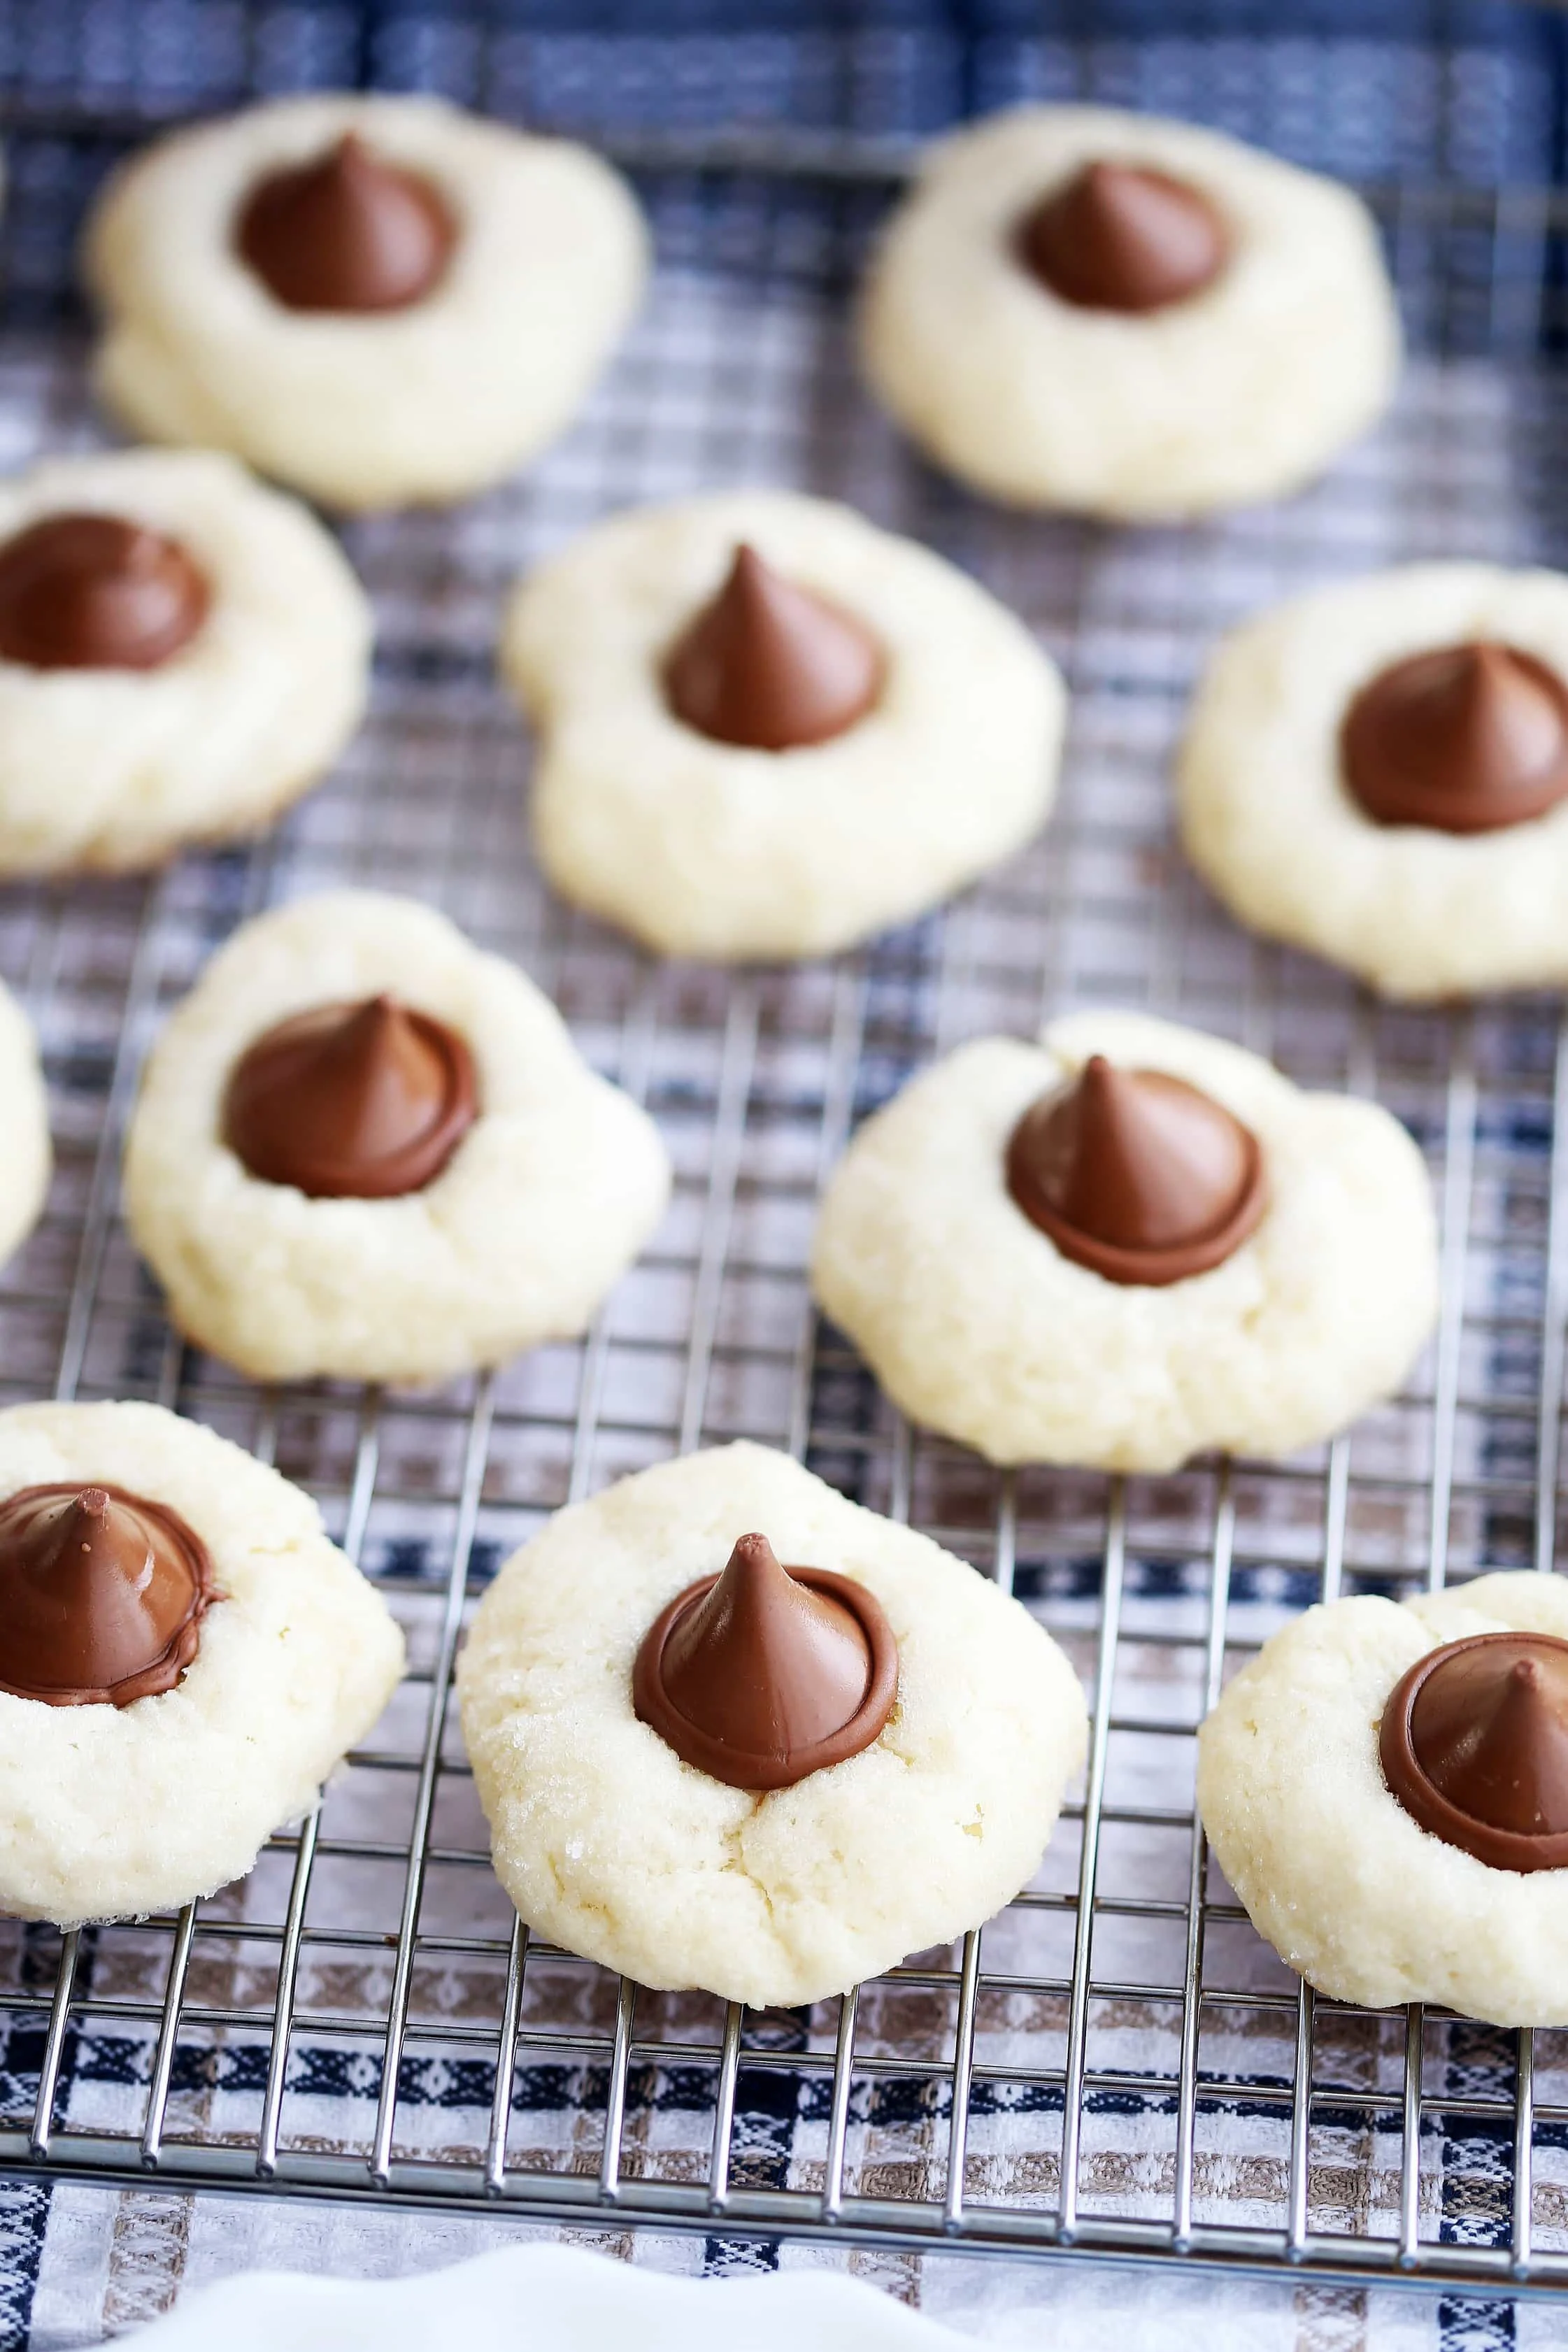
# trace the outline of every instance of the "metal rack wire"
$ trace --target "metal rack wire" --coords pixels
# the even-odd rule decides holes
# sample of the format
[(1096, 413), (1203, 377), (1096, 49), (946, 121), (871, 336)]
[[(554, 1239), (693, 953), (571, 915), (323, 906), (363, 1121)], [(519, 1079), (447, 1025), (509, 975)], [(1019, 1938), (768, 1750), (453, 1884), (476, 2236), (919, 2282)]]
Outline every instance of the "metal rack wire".
[[(458, 514), (363, 523), (347, 534), (381, 623), (373, 720), (337, 776), (258, 849), (184, 862), (154, 879), (0, 892), (0, 966), (41, 1027), (61, 1166), (41, 1232), (0, 1279), (0, 1398), (146, 1395), (215, 1423), (306, 1485), (407, 1626), (414, 1668), (384, 1723), (309, 1821), (272, 1841), (251, 1879), (174, 1917), (79, 1933), (0, 1927), (0, 2166), (60, 2178), (204, 2186), (763, 2233), (1555, 2286), (1568, 2280), (1568, 2035), (1508, 2035), (1436, 2013), (1372, 2015), (1313, 1999), (1265, 1951), (1209, 1864), (1191, 1808), (1192, 1731), (1228, 1671), (1289, 1611), (1348, 1590), (1402, 1591), (1504, 1564), (1555, 1565), (1568, 1268), (1568, 1024), (1542, 1002), (1420, 1015), (1381, 1008), (1322, 969), (1245, 939), (1201, 895), (1173, 851), (1163, 775), (1190, 676), (1214, 632), (1265, 599), (1359, 565), (1430, 551), (1563, 558), (1558, 323), (1563, 202), (1539, 189), (1408, 185), (1377, 191), (1415, 350), (1398, 414), (1379, 438), (1290, 507), (1166, 536), (1012, 519), (975, 506), (919, 467), (855, 392), (841, 298), (888, 188), (880, 149), (698, 142), (637, 150), (664, 264), (651, 307), (579, 429), (529, 479)], [(1037, 1881), (999, 1921), (808, 2015), (644, 1993), (531, 1937), (496, 1886), (447, 1694), (466, 1609), (500, 1559), (557, 1507), (671, 1451), (742, 1433), (787, 1447), (872, 1507), (913, 1519), (1037, 1608), (1080, 1664), (1092, 1697), (1092, 1761)], [(1075, 1003), (1144, 1003), (1243, 1038), (1304, 1081), (1377, 1094), (1429, 1150), (1443, 1217), (1443, 1317), (1411, 1391), (1330, 1447), (1284, 1465), (1205, 1463), (1162, 1480), (991, 1472), (900, 1422), (805, 1296), (812, 1202), (854, 1122), (937, 1051)], [(523, 848), (524, 740), (489, 676), (493, 614), (506, 580), (611, 505), (733, 478), (783, 479), (843, 496), (969, 564), (1042, 631), (1075, 697), (1065, 800), (1045, 839), (952, 909), (830, 966), (726, 975), (651, 961), (545, 897)], [(263, 903), (344, 877), (432, 898), (552, 991), (589, 1054), (658, 1115), (679, 1171), (668, 1222), (587, 1338), (430, 1395), (247, 1385), (172, 1335), (117, 1218), (119, 1142), (146, 1040), (218, 938)], [(9, 237), (20, 307), (0, 338), (0, 431), (7, 461), (90, 438), (79, 322), (58, 289), (59, 226), (126, 128), (40, 108), (14, 111)]]

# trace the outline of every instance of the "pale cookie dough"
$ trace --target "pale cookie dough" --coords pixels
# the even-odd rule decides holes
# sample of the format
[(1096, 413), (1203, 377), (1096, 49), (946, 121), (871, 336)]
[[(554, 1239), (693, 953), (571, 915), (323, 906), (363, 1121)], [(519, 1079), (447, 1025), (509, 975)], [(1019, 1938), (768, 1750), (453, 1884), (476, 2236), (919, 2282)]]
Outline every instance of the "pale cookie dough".
[[(1370, 215), (1352, 192), (1216, 132), (1175, 121), (1090, 107), (1026, 107), (937, 142), (884, 235), (864, 290), (860, 323), (863, 366), (875, 393), (927, 453), (979, 490), (1018, 507), (1058, 507), (1131, 519), (1169, 520), (1279, 496), (1308, 481), (1379, 415), (1390, 397), (1401, 354), (1397, 316)], [(1130, 315), (1073, 307), (1035, 279), (1015, 252), (1017, 227), (1044, 196), (1095, 160), (1163, 170), (1205, 194), (1228, 226), (1232, 252), (1218, 278), (1194, 296), (1161, 310)]]
[(106, 1704), (63, 1707), (0, 1692), (0, 1911), (65, 1926), (176, 1908), (249, 1872), (267, 1836), (313, 1804), (320, 1785), (375, 1721), (403, 1672), (404, 1640), (379, 1595), (325, 1536), (315, 1503), (282, 1477), (213, 1432), (147, 1403), (28, 1405), (0, 1413), (0, 1497), (36, 1484), (114, 1485), (170, 1506), (207, 1545), (219, 1594), (202, 1620), (198, 1654), (174, 1690), (120, 1707)]
[(1568, 576), (1542, 570), (1513, 572), (1475, 563), (1434, 563), (1392, 570), (1327, 588), (1268, 612), (1228, 635), (1213, 656), (1191, 709), (1178, 775), (1183, 840), (1194, 865), (1242, 922), (1345, 966), (1386, 995), (1420, 1002), (1490, 990), (1568, 983), (1568, 803), (1531, 822), (1466, 836), (1417, 826), (1376, 824), (1342, 782), (1338, 735), (1347, 707), (1363, 687), (1391, 664), (1427, 650), (1482, 639), (1510, 645), (1568, 677)]
[[(344, 890), (307, 898), (247, 923), (217, 955), (170, 1020), (148, 1063), (125, 1148), (124, 1202), (132, 1234), (163, 1285), (172, 1318), (190, 1339), (258, 1379), (325, 1376), (404, 1382), (436, 1381), (552, 1339), (576, 1336), (658, 1223), (668, 1192), (668, 1160), (647, 1114), (585, 1066), (552, 1004), (512, 964), (479, 950), (435, 909), (393, 896)], [(222, 1103), (231, 1068), (260, 1033), (305, 1008), (386, 993), (451, 1025), (468, 1041), (477, 1070), (479, 1114), (440, 1173), (420, 1192), (385, 1199), (318, 1198), (253, 1177), (221, 1139)]]
[[(647, 238), (636, 203), (619, 176), (583, 146), (531, 137), (426, 98), (341, 95), (286, 99), (162, 139), (113, 178), (89, 226), (85, 260), (91, 287), (107, 317), (96, 373), (104, 401), (134, 431), (152, 439), (225, 447), (331, 507), (363, 509), (458, 499), (499, 479), (559, 434), (574, 415), (639, 300), (647, 268)], [(437, 285), (406, 309), (377, 314), (306, 313), (280, 305), (233, 249), (230, 227), (243, 198), (259, 177), (321, 155), (354, 130), (379, 153), (433, 182), (459, 220), (459, 239)]]
[(0, 874), (28, 875), (83, 868), (133, 869), (162, 862), (183, 845), (253, 835), (321, 777), (357, 728), (366, 701), (371, 641), (370, 608), (351, 568), (330, 536), (301, 506), (258, 485), (229, 458), (209, 453), (142, 451), (55, 459), (0, 484), (0, 543), (56, 512), (100, 512), (147, 526), (181, 542), (207, 579), (213, 602), (195, 635), (155, 669), (44, 668), (0, 660)]
[[(533, 573), (514, 599), (501, 640), (502, 670), (543, 736), (533, 789), (533, 833), (540, 861), (561, 893), (664, 952), (736, 960), (825, 954), (925, 910), (1019, 847), (1041, 824), (1055, 795), (1066, 699), (1058, 672), (1017, 620), (972, 580), (926, 549), (878, 530), (845, 507), (784, 492), (745, 491), (632, 511), (593, 530)], [(781, 752), (748, 750), (709, 739), (678, 720), (667, 704), (660, 673), (667, 651), (720, 587), (742, 541), (783, 575), (854, 613), (883, 644), (889, 669), (878, 704), (837, 739)]]
[[(1122, 1470), (1167, 1471), (1200, 1450), (1278, 1455), (1329, 1435), (1400, 1384), (1436, 1318), (1436, 1255), (1429, 1185), (1416, 1146), (1389, 1113), (1368, 1102), (1300, 1091), (1258, 1056), (1205, 1034), (1132, 1013), (1080, 1013), (1049, 1025), (1039, 1048), (1000, 1037), (971, 1044), (921, 1076), (863, 1127), (826, 1188), (813, 1250), (812, 1289), (824, 1312), (855, 1340), (894, 1402), (918, 1423), (971, 1444), (996, 1464), (1043, 1462)], [(1003, 1162), (1013, 1127), (1034, 1100), (1068, 1079), (1095, 1052), (1126, 1067), (1167, 1071), (1206, 1091), (1253, 1131), (1263, 1147), (1270, 1197), (1260, 1224), (1223, 1265), (1166, 1287), (1122, 1286), (1065, 1257), (1011, 1200)]]
[(1406, 1669), (1434, 1647), (1479, 1633), (1529, 1630), (1568, 1639), (1568, 1586), (1557, 1576), (1500, 1572), (1405, 1604), (1365, 1596), (1313, 1608), (1273, 1637), (1228, 1686), (1198, 1733), (1197, 1798), (1215, 1856), (1261, 1935), (1322, 1993), (1373, 2008), (1421, 2000), (1509, 2027), (1568, 2024), (1568, 1870), (1518, 1873), (1490, 1866), (1422, 1829), (1388, 1790), (1378, 1759), (1379, 1728), (1385, 1703)]
[(42, 1209), (52, 1169), (47, 1095), (32, 1027), (12, 994), (0, 982), (0, 1265), (4, 1264), (31, 1231)]
[[(847, 1501), (786, 1456), (748, 1443), (660, 1465), (562, 1513), (508, 1562), (480, 1604), (457, 1671), (464, 1735), (490, 1830), (495, 1870), (530, 1927), (652, 1988), (699, 1988), (757, 2006), (797, 2005), (826, 1997), (981, 1923), (1008, 1902), (1034, 1872), (1086, 1747), (1085, 1704), (1068, 1660), (1021, 1606), (926, 1538)], [(644, 1633), (667, 1601), (698, 1577), (721, 1570), (737, 1536), (764, 1530), (783, 1561), (830, 1568), (863, 1582), (883, 1604), (900, 1648), (899, 1696), (886, 1727), (870, 1748), (778, 1791), (759, 1795), (720, 1783), (681, 1759), (632, 1711), (632, 1664)]]

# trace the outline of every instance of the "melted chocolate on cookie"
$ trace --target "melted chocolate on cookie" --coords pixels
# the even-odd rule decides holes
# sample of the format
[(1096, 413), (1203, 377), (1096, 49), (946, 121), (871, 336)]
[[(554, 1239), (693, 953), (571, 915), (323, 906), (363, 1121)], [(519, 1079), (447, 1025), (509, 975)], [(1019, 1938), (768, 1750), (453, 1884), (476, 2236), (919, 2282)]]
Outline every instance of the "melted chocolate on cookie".
[(655, 1621), (637, 1654), (633, 1690), (636, 1712), (687, 1762), (728, 1785), (759, 1791), (788, 1787), (869, 1747), (880, 1734), (895, 1701), (898, 1675), (898, 1646), (884, 1612), (867, 1587), (832, 1571), (781, 1565), (765, 1536), (752, 1534), (738, 1538), (722, 1576), (704, 1578), (678, 1595)]
[(174, 1689), (196, 1654), (202, 1617), (215, 1597), (207, 1549), (184, 1521), (164, 1505), (118, 1488), (65, 1484), (29, 1486), (0, 1502), (0, 1690), (61, 1707), (103, 1703), (120, 1706)]
[(1379, 1735), (1380, 1759), (1387, 1786), (1405, 1810), (1426, 1831), (1492, 1867), (1523, 1873), (1568, 1866), (1568, 1640), (1527, 1632), (1487, 1633), (1447, 1643), (1419, 1659), (1396, 1685), (1384, 1709)]
[(457, 240), (457, 225), (438, 190), (426, 178), (380, 155), (353, 131), (317, 160), (267, 174), (248, 192), (235, 226), (236, 249), (278, 302), (293, 311), (374, 315), (409, 308), (439, 282)]
[(1555, 671), (1528, 653), (1498, 643), (1468, 642), (1415, 656), (1384, 669), (1355, 697), (1345, 716), (1340, 737), (1344, 780), (1363, 810), (1379, 824), (1421, 826), (1467, 835), (1539, 818), (1568, 794), (1568, 688)]
[(881, 690), (885, 661), (877, 641), (858, 620), (830, 602), (779, 575), (749, 546), (742, 545), (719, 594), (700, 611), (668, 656), (663, 680), (670, 708), (685, 724), (713, 740), (744, 748), (777, 752), (821, 742), (845, 732), (869, 710)]
[(1151, 313), (1192, 298), (1218, 278), (1228, 256), (1228, 236), (1219, 214), (1198, 189), (1163, 172), (1121, 163), (1093, 161), (1030, 212), (1018, 235), (1023, 259), (1034, 276), (1058, 298), (1078, 308), (1128, 313)]
[(1257, 1139), (1220, 1105), (1194, 1087), (1162, 1072), (1123, 1070), (1095, 1055), (1072, 1084), (1038, 1098), (1014, 1129), (1006, 1156), (1007, 1186), (1016, 1205), (1068, 1257), (1113, 1282), (1130, 1286), (1164, 1286), (1210, 1269), (1226, 1259), (1257, 1226), (1268, 1200), (1262, 1156)]
[(249, 1046), (230, 1076), (224, 1106), (224, 1139), (253, 1176), (318, 1197), (384, 1198), (418, 1192), (439, 1174), (477, 1115), (477, 1085), (472, 1057), (465, 1040), (444, 1024), (382, 994), (367, 1001), (315, 1007), (268, 1029)]
[(200, 628), (211, 604), (208, 583), (182, 544), (152, 530), (110, 514), (85, 512), (48, 515), (0, 545), (0, 659), (38, 669), (94, 668), (148, 670), (176, 655)]

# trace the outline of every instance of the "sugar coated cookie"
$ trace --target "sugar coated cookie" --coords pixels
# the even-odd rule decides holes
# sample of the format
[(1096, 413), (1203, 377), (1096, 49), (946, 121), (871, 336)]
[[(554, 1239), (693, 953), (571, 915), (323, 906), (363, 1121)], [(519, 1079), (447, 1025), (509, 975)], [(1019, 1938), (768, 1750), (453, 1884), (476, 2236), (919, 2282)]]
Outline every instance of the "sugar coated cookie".
[(242, 927), (172, 1016), (149, 1061), (127, 1140), (125, 1207), (132, 1235), (164, 1286), (172, 1317), (191, 1339), (259, 1379), (328, 1375), (418, 1383), (498, 1361), (542, 1339), (577, 1335), (659, 1220), (668, 1191), (668, 1157), (647, 1115), (584, 1066), (552, 1006), (514, 966), (478, 950), (434, 909), (398, 898), (344, 890), (301, 900)]
[(184, 844), (252, 835), (316, 782), (357, 728), (366, 699), (371, 637), (370, 608), (353, 572), (326, 531), (296, 502), (260, 487), (229, 458), (205, 453), (141, 451), (51, 460), (0, 485), (0, 874), (26, 875), (88, 867), (117, 870), (155, 865)]
[(1568, 938), (1562, 918), (1568, 897), (1568, 575), (1442, 562), (1392, 570), (1327, 588), (1267, 613), (1227, 635), (1213, 656), (1192, 707), (1178, 772), (1184, 844), (1200, 873), (1243, 922), (1344, 965), (1388, 996), (1421, 1001), (1568, 981)]
[(87, 245), (88, 277), (107, 321), (96, 373), (103, 399), (132, 429), (150, 438), (227, 448), (329, 506), (363, 509), (458, 499), (498, 479), (556, 436), (570, 421), (637, 303), (646, 272), (647, 241), (636, 203), (618, 175), (584, 147), (525, 135), (427, 98), (339, 95), (289, 98), (163, 138), (117, 173), (93, 216)]
[(863, 1127), (826, 1188), (813, 1250), (812, 1287), (824, 1311), (855, 1340), (896, 1404), (918, 1423), (965, 1442), (998, 1464), (1045, 1462), (1125, 1470), (1166, 1471), (1203, 1449), (1278, 1454), (1327, 1436), (1400, 1383), (1436, 1317), (1436, 1256), (1428, 1181), (1416, 1146), (1386, 1111), (1363, 1101), (1300, 1091), (1256, 1055), (1208, 1036), (1137, 1014), (1083, 1012), (1049, 1025), (1039, 1048), (1000, 1037), (969, 1045), (917, 1078)]
[(0, 1265), (5, 1261), (32, 1230), (42, 1209), (52, 1169), (47, 1095), (31, 1024), (13, 995), (0, 983)]
[(313, 1803), (320, 1784), (376, 1719), (403, 1671), (403, 1637), (377, 1593), (325, 1536), (315, 1504), (283, 1478), (211, 1431), (147, 1403), (29, 1405), (0, 1412), (0, 1910), (67, 1926), (177, 1908), (249, 1871), (266, 1837)]
[(860, 321), (863, 366), (874, 391), (924, 450), (980, 491), (1020, 507), (1058, 507), (1131, 519), (1167, 520), (1281, 495), (1310, 479), (1383, 411), (1392, 389), (1401, 351), (1396, 312), (1370, 215), (1351, 192), (1209, 130), (1096, 107), (1029, 107), (1004, 114), (937, 142), (885, 232), (865, 288)]
[(787, 493), (752, 490), (636, 510), (595, 529), (534, 573), (516, 595), (503, 633), (502, 667), (543, 737), (534, 785), (533, 830), (540, 860), (561, 892), (665, 952), (737, 960), (826, 953), (931, 907), (1024, 843), (1042, 823), (1054, 796), (1066, 700), (1058, 672), (1016, 618), (947, 562), (834, 504)]
[(563, 1513), (506, 1564), (480, 1604), (458, 1670), (464, 1734), (491, 1832), (494, 1866), (524, 1920), (540, 1934), (652, 1987), (699, 1988), (759, 2006), (811, 2002), (979, 1924), (1012, 1898), (1034, 1871), (1086, 1746), (1085, 1704), (1068, 1659), (1022, 1607), (926, 1538), (848, 1502), (784, 1454), (742, 1443), (658, 1466)]
[(1230, 1684), (1200, 1731), (1196, 1795), (1215, 1856), (1261, 1935), (1322, 1993), (1373, 2008), (1426, 2000), (1509, 2027), (1568, 2024), (1568, 1590), (1558, 1576), (1496, 1572), (1405, 1604), (1363, 1596), (1312, 1609), (1275, 1635)]

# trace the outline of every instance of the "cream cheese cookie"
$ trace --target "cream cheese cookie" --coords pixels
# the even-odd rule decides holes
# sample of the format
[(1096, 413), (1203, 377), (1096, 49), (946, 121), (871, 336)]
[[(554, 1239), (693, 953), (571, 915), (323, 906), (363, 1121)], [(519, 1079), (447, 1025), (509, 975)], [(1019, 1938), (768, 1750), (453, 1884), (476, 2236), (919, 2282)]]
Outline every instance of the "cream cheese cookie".
[(1387, 996), (1419, 1001), (1568, 982), (1568, 575), (1467, 563), (1436, 563), (1395, 569), (1334, 585), (1268, 612), (1228, 635), (1212, 656), (1189, 715), (1178, 776), (1183, 839), (1194, 865), (1242, 922), (1345, 966)]
[(894, 1402), (918, 1423), (973, 1445), (991, 1460), (1162, 1472), (1211, 1447), (1245, 1454), (1279, 1454), (1327, 1436), (1400, 1384), (1435, 1319), (1437, 1260), (1428, 1181), (1416, 1147), (1393, 1117), (1368, 1102), (1300, 1091), (1258, 1056), (1225, 1042), (1140, 1014), (1077, 1013), (1049, 1025), (1039, 1047), (1000, 1037), (970, 1044), (918, 1077), (863, 1127), (826, 1188), (813, 1249), (811, 1286), (821, 1307), (859, 1347)]
[(1568, 1784), (1568, 1590), (1557, 1576), (1496, 1573), (1404, 1603), (1361, 1596), (1314, 1608), (1276, 1634), (1228, 1685), (1199, 1733), (1197, 1796), (1210, 1846), (1259, 1933), (1322, 1993), (1373, 2008), (1425, 2000), (1508, 2027), (1568, 2024), (1568, 1820), (1559, 1794)]
[(526, 135), (426, 98), (340, 94), (284, 99), (162, 139), (116, 174), (92, 217), (86, 249), (88, 278), (107, 320), (96, 373), (102, 398), (132, 430), (149, 438), (226, 448), (330, 507), (366, 509), (456, 499), (499, 479), (555, 436), (571, 420), (637, 304), (647, 269), (647, 240), (636, 203), (619, 176), (584, 147)]
[(32, 1026), (13, 995), (0, 982), (0, 1265), (9, 1258), (36, 1224), (45, 1201), (52, 1168), (47, 1094)]
[(584, 1064), (552, 1006), (513, 965), (479, 950), (437, 911), (401, 898), (346, 890), (310, 898), (247, 923), (217, 955), (170, 1020), (149, 1059), (127, 1140), (123, 1191), (131, 1233), (164, 1286), (172, 1317), (189, 1338), (258, 1379), (325, 1376), (405, 1382), (434, 1381), (580, 1331), (659, 1221), (668, 1192), (668, 1157), (647, 1116)]
[(1401, 352), (1396, 312), (1370, 215), (1352, 192), (1213, 131), (1156, 118), (1096, 108), (1041, 106), (1010, 111), (936, 142), (884, 234), (864, 289), (859, 329), (864, 370), (876, 394), (930, 456), (979, 490), (1009, 503), (1159, 520), (1276, 497), (1304, 484), (1378, 416), (1391, 394)]
[(0, 1909), (66, 1927), (176, 1908), (249, 1872), (267, 1836), (313, 1803), (320, 1785), (377, 1718), (403, 1671), (403, 1638), (380, 1597), (327, 1538), (310, 1498), (212, 1431), (145, 1403), (29, 1405), (0, 1412)]
[(560, 892), (663, 952), (731, 960), (826, 954), (928, 908), (1019, 847), (1043, 822), (1054, 797), (1066, 704), (1058, 674), (1016, 618), (942, 559), (831, 503), (784, 492), (746, 491), (635, 510), (594, 529), (530, 576), (511, 604), (500, 648), (504, 674), (542, 731), (531, 818), (538, 856)]
[[(785, 1455), (742, 1443), (646, 1470), (558, 1517), (507, 1563), (479, 1605), (457, 1674), (464, 1731), (501, 1883), (534, 1931), (651, 1987), (702, 1989), (758, 2006), (809, 2003), (979, 1924), (1010, 1900), (1034, 1872), (1086, 1747), (1085, 1704), (1068, 1661), (1023, 1608), (925, 1537), (848, 1502)], [(702, 1624), (701, 1601), (722, 1570), (722, 1603)]]
[(0, 484), (0, 875), (154, 866), (184, 844), (226, 840), (256, 833), (319, 779), (357, 728), (366, 700), (371, 638), (370, 610), (353, 572), (331, 538), (301, 506), (261, 487), (222, 455), (144, 451), (55, 459)]

